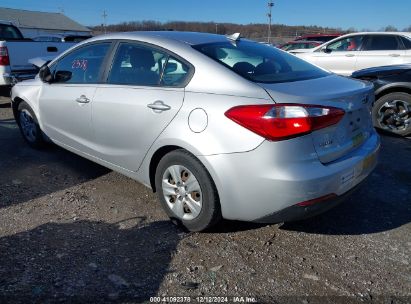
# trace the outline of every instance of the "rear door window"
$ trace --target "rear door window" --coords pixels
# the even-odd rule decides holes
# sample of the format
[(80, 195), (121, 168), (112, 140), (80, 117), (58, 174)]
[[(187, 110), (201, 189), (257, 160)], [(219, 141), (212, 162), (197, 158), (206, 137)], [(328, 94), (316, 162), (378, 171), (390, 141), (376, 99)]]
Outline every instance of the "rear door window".
[(111, 70), (108, 77), (108, 83), (113, 84), (117, 84), (141, 86), (180, 86), (184, 84), (187, 79), (189, 71), (189, 66), (181, 61), (170, 55), (166, 52), (149, 46), (132, 43), (120, 43), (112, 64)]
[(374, 51), (395, 50), (401, 50), (403, 49), (402, 45), (400, 41), (396, 35), (369, 35), (368, 38), (364, 48), (365, 51)]
[(21, 34), (14, 26), (10, 25), (5, 25), (0, 24), (0, 40), (14, 40), (23, 39), (22, 35)]
[(162, 87), (163, 86), (182, 86), (186, 81), (188, 77), (190, 68), (188, 65), (177, 59), (171, 56), (168, 59), (166, 64), (164, 70), (161, 82)]
[(401, 39), (405, 48), (405, 49), (410, 50), (411, 48), (411, 40), (409, 38), (401, 37)]
[(167, 54), (142, 45), (127, 43), (121, 43), (117, 50), (108, 79), (108, 82), (112, 84), (120, 84), (144, 86), (154, 86), (159, 84), (162, 70), (163, 70), (163, 64), (166, 62)]

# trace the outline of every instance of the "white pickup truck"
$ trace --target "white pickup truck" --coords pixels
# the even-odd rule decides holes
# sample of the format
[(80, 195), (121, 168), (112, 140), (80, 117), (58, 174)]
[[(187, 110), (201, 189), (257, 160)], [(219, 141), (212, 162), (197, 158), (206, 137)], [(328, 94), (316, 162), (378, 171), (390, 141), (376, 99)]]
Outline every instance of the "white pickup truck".
[(11, 23), (0, 21), (0, 91), (7, 91), (10, 86), (15, 81), (34, 78), (38, 71), (39, 68), (28, 62), (30, 58), (41, 57), (54, 57), (74, 45), (76, 43), (64, 42), (43, 42), (33, 41), (30, 39), (25, 39), (18, 28)]

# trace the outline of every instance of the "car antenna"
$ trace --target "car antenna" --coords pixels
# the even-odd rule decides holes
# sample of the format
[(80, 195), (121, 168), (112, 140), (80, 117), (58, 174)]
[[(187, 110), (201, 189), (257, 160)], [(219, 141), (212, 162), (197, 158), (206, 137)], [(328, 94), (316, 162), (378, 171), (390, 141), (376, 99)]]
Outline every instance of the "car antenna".
[(232, 41), (236, 41), (240, 40), (241, 36), (241, 34), (239, 33), (235, 33), (231, 35), (226, 35), (227, 38)]

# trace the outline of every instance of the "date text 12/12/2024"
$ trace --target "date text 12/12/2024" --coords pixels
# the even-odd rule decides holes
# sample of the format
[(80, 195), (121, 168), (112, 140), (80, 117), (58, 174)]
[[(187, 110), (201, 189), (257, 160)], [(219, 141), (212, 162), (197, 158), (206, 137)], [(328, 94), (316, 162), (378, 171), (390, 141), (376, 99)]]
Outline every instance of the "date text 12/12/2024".
[(223, 296), (198, 296), (194, 297), (186, 296), (165, 296), (163, 297), (150, 297), (150, 302), (153, 303), (191, 303), (189, 302), (198, 303), (256, 303), (259, 301), (255, 297), (243, 296), (235, 296), (231, 297)]

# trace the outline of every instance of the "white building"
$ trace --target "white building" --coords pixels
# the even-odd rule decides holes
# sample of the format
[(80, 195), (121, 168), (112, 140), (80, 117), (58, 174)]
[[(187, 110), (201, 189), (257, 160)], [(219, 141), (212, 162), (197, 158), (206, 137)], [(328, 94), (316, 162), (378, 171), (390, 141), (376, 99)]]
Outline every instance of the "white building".
[(52, 35), (91, 35), (91, 30), (60, 13), (55, 13), (32, 11), (16, 9), (4, 8), (0, 8), (0, 21), (10, 21), (19, 28), (25, 38), (32, 38), (37, 36)]

